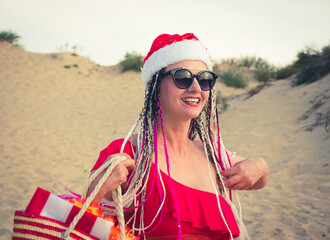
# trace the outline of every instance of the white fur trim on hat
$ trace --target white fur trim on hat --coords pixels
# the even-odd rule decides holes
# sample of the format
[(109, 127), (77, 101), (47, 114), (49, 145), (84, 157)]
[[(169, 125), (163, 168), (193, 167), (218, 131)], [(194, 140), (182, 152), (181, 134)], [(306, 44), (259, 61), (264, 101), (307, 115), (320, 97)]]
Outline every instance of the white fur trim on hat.
[(209, 55), (207, 50), (203, 44), (199, 41), (195, 40), (184, 40), (179, 42), (175, 42), (160, 49), (152, 54), (145, 62), (141, 71), (141, 77), (143, 81), (144, 88), (146, 89), (148, 83), (151, 79), (155, 73), (163, 68), (175, 63), (186, 60), (199, 60), (205, 63), (208, 69), (208, 70), (212, 70), (212, 63)]

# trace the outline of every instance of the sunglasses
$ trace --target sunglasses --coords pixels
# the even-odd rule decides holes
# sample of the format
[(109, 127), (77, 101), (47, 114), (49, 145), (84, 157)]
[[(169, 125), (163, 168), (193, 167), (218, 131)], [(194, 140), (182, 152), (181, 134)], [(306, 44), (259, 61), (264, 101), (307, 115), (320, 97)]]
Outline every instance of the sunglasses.
[(189, 88), (192, 84), (195, 76), (202, 90), (207, 91), (211, 89), (212, 89), (218, 76), (214, 73), (210, 71), (205, 70), (201, 71), (197, 74), (194, 74), (187, 69), (185, 68), (175, 68), (163, 74), (162, 77), (166, 76), (171, 75), (174, 82), (177, 87), (181, 89), (185, 89)]

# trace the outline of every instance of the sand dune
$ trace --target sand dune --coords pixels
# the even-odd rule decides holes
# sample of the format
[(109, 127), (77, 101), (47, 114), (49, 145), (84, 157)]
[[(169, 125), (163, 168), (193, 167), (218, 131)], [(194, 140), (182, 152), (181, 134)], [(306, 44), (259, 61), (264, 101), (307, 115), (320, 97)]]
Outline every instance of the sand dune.
[[(10, 239), (13, 226), (12, 222), (14, 210), (24, 208), (38, 186), (54, 191), (61, 191), (60, 182), (76, 192), (81, 192), (89, 172), (99, 153), (112, 140), (125, 135), (141, 110), (144, 94), (139, 74), (134, 72), (119, 73), (117, 66), (108, 67), (100, 66), (80, 56), (73, 56), (69, 53), (36, 54), (15, 47), (0, 41), (0, 156), (1, 166), (0, 239)], [(329, 216), (329, 165), (330, 135), (329, 131), (330, 107), (330, 74), (321, 80), (312, 84), (296, 87), (291, 86), (292, 79), (274, 82), (250, 98), (247, 92), (253, 85), (245, 90), (237, 90), (218, 84), (223, 96), (231, 96), (229, 103), (230, 107), (221, 117), (223, 138), (227, 148), (244, 156), (261, 156), (269, 163), (271, 174), (268, 187), (258, 191), (240, 193), (244, 219), (252, 239), (330, 239)]]
[[(270, 168), (270, 181), (267, 187), (260, 191), (250, 192), (243, 192), (241, 199), (243, 203), (243, 207), (249, 230), (254, 239), (329, 239), (329, 226), (328, 222), (329, 212), (329, 168), (330, 134), (325, 130), (326, 116), (329, 125), (330, 106), (329, 102), (330, 92), (330, 74), (322, 80), (306, 86), (301, 86), (292, 88), (290, 80), (276, 82), (253, 97), (245, 101), (246, 95), (238, 97), (230, 102), (230, 108), (223, 116), (223, 135), (228, 147), (238, 151), (241, 155), (250, 156), (258, 155), (266, 159)], [(324, 104), (317, 109), (314, 99), (318, 96), (328, 96), (323, 98)], [(310, 109), (314, 109), (307, 119), (302, 120), (302, 116)], [(312, 126), (319, 121), (320, 125)], [(323, 118), (322, 122), (316, 118)]]

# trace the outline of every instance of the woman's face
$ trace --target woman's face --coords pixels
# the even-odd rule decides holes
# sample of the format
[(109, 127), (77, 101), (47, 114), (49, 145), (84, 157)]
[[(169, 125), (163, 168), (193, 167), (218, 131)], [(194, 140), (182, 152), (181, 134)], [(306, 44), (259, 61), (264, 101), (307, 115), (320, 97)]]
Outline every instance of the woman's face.
[[(189, 88), (185, 89), (181, 89), (176, 86), (173, 80), (171, 75), (163, 77), (161, 81), (160, 88), (160, 102), (162, 110), (163, 115), (167, 117), (174, 117), (174, 119), (178, 120), (180, 119), (189, 120), (198, 116), (202, 110), (209, 96), (209, 91), (203, 91), (200, 87), (198, 82), (195, 77), (192, 84)], [(188, 69), (194, 74), (196, 74), (203, 70), (207, 70), (206, 66), (203, 62), (195, 60), (186, 60), (168, 66), (165, 70), (164, 73), (176, 68), (181, 68), (183, 67)]]

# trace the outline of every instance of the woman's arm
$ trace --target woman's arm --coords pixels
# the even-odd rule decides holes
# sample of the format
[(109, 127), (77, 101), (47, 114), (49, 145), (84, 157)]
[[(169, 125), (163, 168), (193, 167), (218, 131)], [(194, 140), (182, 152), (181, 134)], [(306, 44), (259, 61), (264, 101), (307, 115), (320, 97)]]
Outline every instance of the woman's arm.
[[(226, 187), (236, 190), (243, 190), (260, 189), (264, 187), (267, 183), (269, 178), (269, 171), (268, 166), (264, 159), (259, 157), (255, 158), (246, 158), (235, 155), (232, 159), (231, 157), (232, 167), (221, 172), (221, 175), (225, 177), (224, 183)], [(233, 155), (228, 151), (229, 156)]]
[[(123, 161), (119, 163), (118, 163), (112, 171), (110, 175), (102, 186), (97, 194), (93, 200), (92, 203), (100, 203), (103, 197), (109, 200), (112, 200), (112, 191), (116, 189), (119, 186), (127, 182), (127, 175), (128, 177), (130, 171), (135, 167), (135, 162), (129, 155), (124, 153), (119, 153), (121, 154), (116, 154), (112, 155), (112, 157), (120, 155), (120, 156), (124, 156), (128, 159)], [(87, 196), (89, 196), (95, 188), (99, 181), (102, 177), (104, 174), (106, 170), (105, 170), (98, 176), (97, 176), (91, 184), (87, 192)], [(111, 162), (111, 158), (108, 158), (108, 162), (110, 160)], [(91, 174), (94, 172), (93, 170)]]

